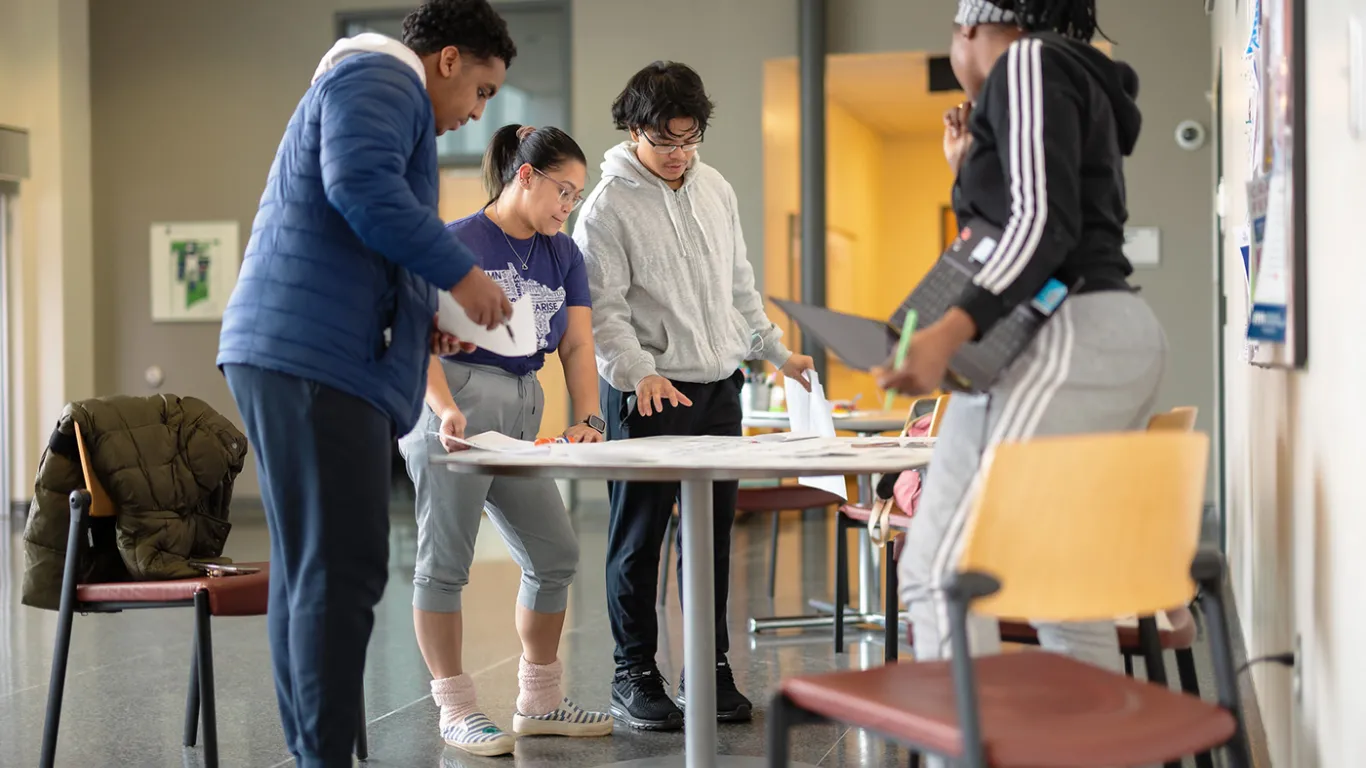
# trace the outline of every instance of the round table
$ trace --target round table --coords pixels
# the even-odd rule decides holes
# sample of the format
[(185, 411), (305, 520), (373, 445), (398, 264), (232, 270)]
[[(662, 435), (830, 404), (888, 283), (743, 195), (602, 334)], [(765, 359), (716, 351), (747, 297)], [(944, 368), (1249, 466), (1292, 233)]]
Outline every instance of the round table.
[[(458, 473), (547, 478), (681, 483), (684, 634), (685, 668), (711, 669), (716, 661), (713, 545), (713, 482), (897, 472), (927, 465), (931, 449), (920, 447), (854, 447), (854, 439), (828, 438), (841, 446), (839, 455), (794, 455), (781, 444), (761, 444), (742, 438), (701, 438), (653, 437), (590, 445), (553, 446), (547, 453), (500, 453), (474, 450), (431, 456), (431, 463)], [(615, 764), (620, 767), (685, 765), (689, 768), (711, 768), (764, 765), (762, 758), (718, 756), (715, 677), (703, 674), (689, 677), (685, 715), (686, 754)], [(743, 452), (720, 449), (743, 445)]]

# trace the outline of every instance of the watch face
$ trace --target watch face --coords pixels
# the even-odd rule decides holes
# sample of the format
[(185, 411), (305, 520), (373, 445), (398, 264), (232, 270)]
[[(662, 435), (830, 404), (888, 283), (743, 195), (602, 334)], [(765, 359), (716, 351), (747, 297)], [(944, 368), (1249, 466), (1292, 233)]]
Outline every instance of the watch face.
[(590, 415), (585, 421), (586, 424), (600, 433), (605, 433), (606, 423), (600, 416), (594, 415)]

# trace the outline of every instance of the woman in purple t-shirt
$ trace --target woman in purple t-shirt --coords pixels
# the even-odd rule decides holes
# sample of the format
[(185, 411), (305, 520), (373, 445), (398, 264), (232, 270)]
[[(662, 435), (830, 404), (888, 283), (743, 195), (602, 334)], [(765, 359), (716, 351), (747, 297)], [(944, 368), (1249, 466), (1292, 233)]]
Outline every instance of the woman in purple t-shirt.
[(578, 568), (579, 544), (554, 480), (461, 475), (429, 468), (429, 453), (458, 449), (448, 438), (493, 431), (526, 440), (537, 437), (545, 401), (536, 376), (548, 352), (559, 351), (576, 417), (563, 437), (576, 442), (600, 442), (605, 425), (596, 410), (599, 400), (589, 292), (582, 253), (561, 227), (580, 202), (586, 176), (585, 156), (573, 139), (559, 129), (511, 125), (498, 129), (484, 157), (484, 180), (491, 197), (484, 209), (448, 226), (514, 302), (529, 293), (535, 317), (538, 350), (530, 356), (509, 358), (481, 350), (453, 355), (429, 366), (425, 412), (415, 429), (398, 443), (415, 486), (418, 541), (414, 585), (414, 622), (420, 649), (432, 675), (432, 695), (441, 709), (440, 728), (445, 743), (481, 756), (512, 753), (516, 738), (498, 728), (477, 706), (473, 683), (462, 667), (461, 591), (467, 582), (482, 511), (486, 510), (523, 572), (515, 622), (523, 647), (513, 733), (521, 735), (604, 736), (612, 731), (611, 716), (582, 710), (563, 696), (558, 650), (569, 586)]

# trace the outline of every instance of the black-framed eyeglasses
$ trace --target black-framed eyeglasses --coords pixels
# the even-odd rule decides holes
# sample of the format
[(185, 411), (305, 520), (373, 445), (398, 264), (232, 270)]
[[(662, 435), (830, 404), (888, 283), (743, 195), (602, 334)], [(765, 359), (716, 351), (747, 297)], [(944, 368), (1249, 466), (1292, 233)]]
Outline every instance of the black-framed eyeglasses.
[(559, 191), (559, 201), (562, 206), (569, 206), (571, 211), (577, 208), (583, 201), (583, 197), (577, 194), (575, 189), (572, 186), (551, 177), (547, 174), (533, 167), (532, 170), (556, 186)]
[(659, 142), (650, 137), (648, 133), (641, 131), (640, 134), (649, 145), (654, 153), (662, 155), (667, 155), (671, 154), (675, 151), (680, 151), (686, 154), (695, 153), (702, 143), (702, 137), (700, 137), (694, 142), (682, 144), (674, 144)]

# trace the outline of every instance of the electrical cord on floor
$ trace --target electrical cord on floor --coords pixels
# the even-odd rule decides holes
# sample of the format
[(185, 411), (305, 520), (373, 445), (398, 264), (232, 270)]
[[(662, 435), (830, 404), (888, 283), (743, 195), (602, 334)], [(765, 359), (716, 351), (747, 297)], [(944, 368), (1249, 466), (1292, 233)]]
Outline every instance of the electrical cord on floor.
[(1254, 658), (1249, 660), (1240, 666), (1237, 671), (1237, 675), (1241, 676), (1247, 670), (1254, 665), (1267, 662), (1277, 663), (1282, 666), (1289, 667), (1294, 667), (1296, 660), (1294, 652), (1283, 652), (1285, 653), (1275, 654)]

